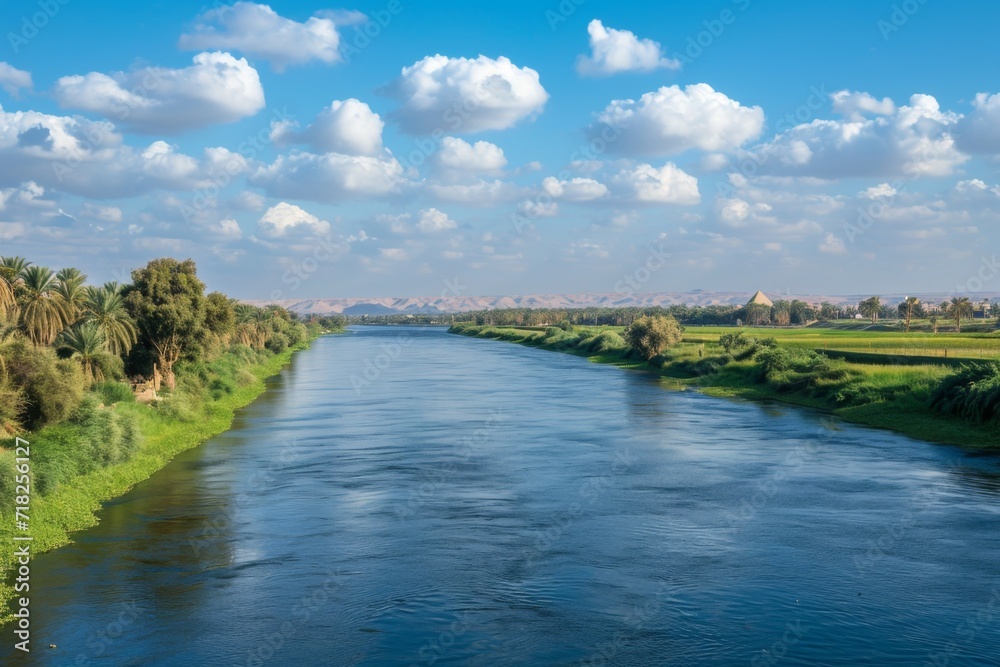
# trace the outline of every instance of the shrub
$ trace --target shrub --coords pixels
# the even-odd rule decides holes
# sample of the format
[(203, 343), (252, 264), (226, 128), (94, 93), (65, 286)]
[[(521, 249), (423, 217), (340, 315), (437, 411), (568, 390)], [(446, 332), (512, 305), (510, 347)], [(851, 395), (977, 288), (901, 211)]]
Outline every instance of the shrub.
[(645, 316), (638, 319), (626, 328), (624, 337), (631, 347), (647, 360), (652, 359), (680, 341), (682, 336), (682, 329), (676, 319), (666, 316)]
[(24, 340), (15, 340), (4, 346), (3, 352), (8, 380), (13, 388), (20, 389), (24, 400), (19, 416), (22, 425), (30, 430), (65, 420), (79, 405), (83, 397), (85, 381), (79, 364), (70, 360), (60, 360), (53, 349), (34, 346)]
[(973, 421), (982, 422), (995, 421), (1000, 415), (1000, 363), (993, 361), (972, 363), (961, 366), (959, 370), (944, 378), (932, 394), (930, 400), (930, 407), (939, 413), (957, 416)]
[(104, 382), (96, 384), (93, 390), (101, 399), (102, 403), (109, 405), (121, 402), (134, 402), (134, 396), (129, 385), (121, 382)]

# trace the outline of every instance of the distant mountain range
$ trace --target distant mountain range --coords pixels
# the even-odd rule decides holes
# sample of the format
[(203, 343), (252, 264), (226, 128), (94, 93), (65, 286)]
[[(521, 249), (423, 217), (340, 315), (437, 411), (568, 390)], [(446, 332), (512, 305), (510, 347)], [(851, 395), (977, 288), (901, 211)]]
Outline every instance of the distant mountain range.
[[(353, 298), (349, 297), (290, 299), (271, 301), (254, 300), (248, 302), (257, 305), (276, 303), (292, 311), (303, 314), (387, 315), (400, 314), (435, 314), (509, 308), (547, 308), (574, 309), (590, 307), (646, 307), (685, 304), (689, 306), (726, 305), (743, 305), (754, 295), (755, 291), (713, 292), (697, 290), (690, 292), (620, 293), (545, 294), (514, 296), (458, 296)], [(816, 305), (824, 301), (837, 305), (853, 304), (871, 295), (826, 296), (764, 292), (772, 301), (797, 299)], [(922, 302), (937, 304), (953, 295), (941, 293), (879, 295), (884, 303), (900, 302), (907, 296), (917, 296)], [(993, 302), (1000, 296), (1000, 292), (966, 294), (976, 303), (987, 297)]]

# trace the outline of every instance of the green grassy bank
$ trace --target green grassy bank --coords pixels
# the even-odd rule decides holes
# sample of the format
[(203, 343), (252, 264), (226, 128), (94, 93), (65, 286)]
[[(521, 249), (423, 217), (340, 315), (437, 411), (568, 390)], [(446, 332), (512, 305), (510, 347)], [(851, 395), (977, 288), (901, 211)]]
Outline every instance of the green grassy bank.
[[(1000, 447), (1000, 430), (995, 419), (977, 420), (934, 411), (930, 403), (938, 387), (957, 370), (945, 364), (915, 364), (911, 358), (895, 360), (888, 354), (880, 354), (874, 359), (880, 363), (856, 363), (855, 358), (835, 359), (816, 351), (816, 344), (802, 344), (809, 338), (822, 332), (785, 333), (761, 342), (755, 336), (771, 337), (772, 330), (746, 332), (740, 341), (726, 349), (719, 339), (737, 330), (730, 328), (688, 327), (681, 343), (648, 362), (640, 357), (624, 341), (620, 327), (576, 327), (568, 331), (557, 328), (512, 328), (458, 324), (450, 329), (453, 333), (499, 340), (583, 356), (600, 363), (611, 363), (625, 368), (646, 370), (660, 375), (664, 383), (677, 388), (694, 387), (712, 395), (778, 401), (827, 411), (848, 421), (891, 430), (923, 440), (973, 447)], [(851, 332), (854, 339), (875, 349), (884, 349), (878, 333)], [(970, 343), (954, 335), (948, 342), (959, 350)], [(980, 340), (972, 344), (987, 347)]]
[[(0, 589), (0, 622), (11, 619), (8, 603), (14, 595), (11, 572), (16, 568), (13, 535), (30, 535), (33, 557), (70, 542), (72, 532), (96, 525), (102, 503), (119, 496), (167, 464), (176, 455), (230, 428), (237, 410), (249, 404), (265, 390), (265, 380), (281, 371), (295, 352), (309, 347), (308, 341), (276, 353), (239, 346), (209, 362), (193, 363), (178, 370), (178, 386), (155, 405), (137, 404), (126, 391), (111, 405), (115, 392), (106, 391), (100, 406), (93, 398), (74, 419), (22, 435), (31, 446), (32, 485), (29, 532), (14, 531), (14, 438), (1, 441), (0, 465), (6, 486), (0, 500), (0, 571), (4, 572)], [(117, 450), (116, 460), (94, 460), (95, 452)]]

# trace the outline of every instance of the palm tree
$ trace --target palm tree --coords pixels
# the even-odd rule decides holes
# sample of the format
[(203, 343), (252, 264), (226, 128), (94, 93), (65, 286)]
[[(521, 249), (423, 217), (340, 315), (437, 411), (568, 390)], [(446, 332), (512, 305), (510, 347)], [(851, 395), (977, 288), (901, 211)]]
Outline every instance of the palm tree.
[(0, 265), (12, 271), (15, 277), (22, 277), (25, 270), (33, 264), (23, 257), (15, 256), (7, 256), (3, 257), (0, 257)]
[(106, 342), (103, 334), (97, 324), (93, 322), (86, 322), (61, 332), (56, 345), (62, 353), (68, 353), (69, 358), (77, 360), (81, 365), (85, 375), (90, 384), (104, 380), (103, 366), (107, 364), (109, 355), (106, 349)]
[(22, 327), (30, 340), (36, 345), (49, 345), (66, 326), (70, 318), (69, 309), (63, 298), (55, 291), (59, 284), (53, 272), (49, 268), (38, 266), (28, 266), (23, 272), (20, 319)]
[(5, 318), (9, 312), (16, 311), (17, 306), (14, 285), (14, 277), (6, 267), (0, 266), (0, 318)]
[(973, 310), (969, 297), (953, 297), (948, 308), (948, 314), (955, 319), (957, 332), (960, 332), (961, 321), (962, 317), (971, 317)]
[(267, 339), (270, 330), (269, 323), (270, 318), (268, 313), (263, 309), (247, 304), (237, 304), (235, 308), (236, 320), (236, 340), (240, 343), (256, 349), (262, 348)]
[(123, 356), (128, 353), (137, 341), (137, 328), (125, 308), (124, 301), (116, 288), (109, 288), (107, 283), (103, 288), (91, 288), (88, 292), (84, 306), (85, 310), (84, 316), (87, 322), (95, 324), (104, 338), (107, 351), (118, 356)]
[(58, 284), (55, 290), (63, 299), (66, 304), (69, 322), (76, 322), (82, 313), (87, 293), (84, 283), (86, 277), (76, 268), (64, 268), (56, 274)]
[(901, 303), (899, 308), (905, 319), (905, 331), (909, 333), (911, 320), (914, 310), (919, 303), (919, 298), (907, 296), (905, 301)]
[(858, 306), (858, 309), (861, 314), (865, 316), (870, 317), (873, 325), (876, 323), (881, 307), (880, 297), (875, 296), (860, 302)]

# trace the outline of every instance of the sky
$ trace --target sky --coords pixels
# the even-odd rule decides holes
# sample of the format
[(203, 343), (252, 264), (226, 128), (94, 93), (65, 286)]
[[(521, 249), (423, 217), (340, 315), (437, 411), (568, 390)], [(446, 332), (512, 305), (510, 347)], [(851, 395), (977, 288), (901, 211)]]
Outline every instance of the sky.
[(208, 287), (245, 299), (558, 293), (711, 290), (830, 294), (999, 291), (1000, 209), (1000, 2), (707, 0), (621, 3), (590, 0), (476, 2), (379, 0), (342, 6), (290, 1), (272, 4), (71, 0), (6, 0), (0, 17), (0, 255), (20, 255), (53, 268), (76, 265), (95, 281), (127, 280), (129, 271), (156, 257), (194, 258)]

